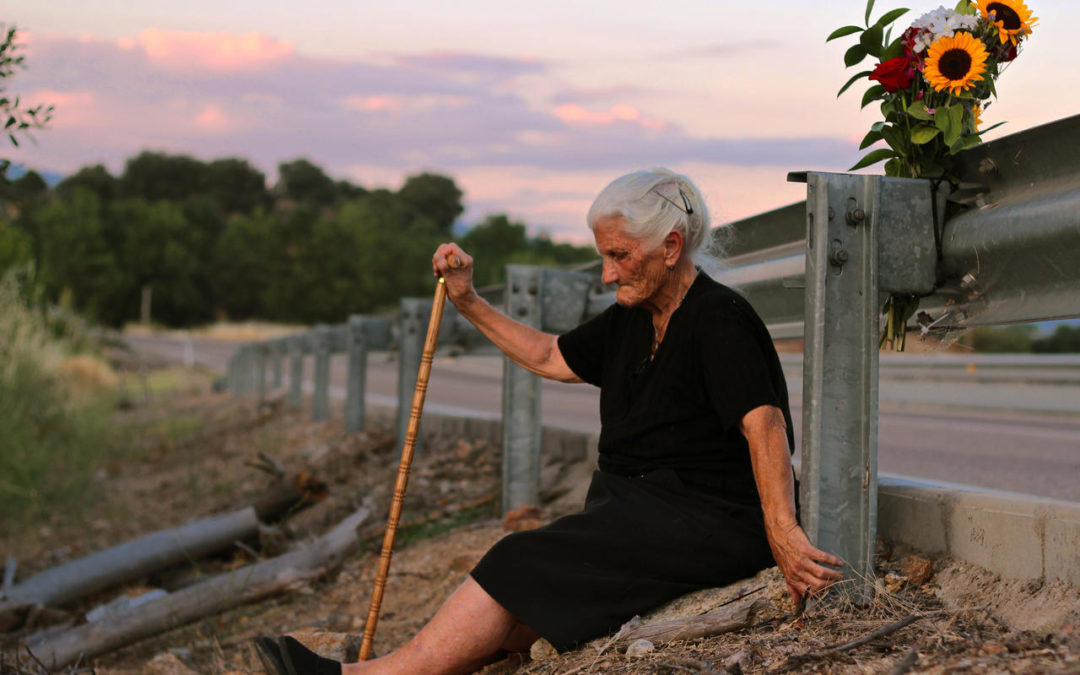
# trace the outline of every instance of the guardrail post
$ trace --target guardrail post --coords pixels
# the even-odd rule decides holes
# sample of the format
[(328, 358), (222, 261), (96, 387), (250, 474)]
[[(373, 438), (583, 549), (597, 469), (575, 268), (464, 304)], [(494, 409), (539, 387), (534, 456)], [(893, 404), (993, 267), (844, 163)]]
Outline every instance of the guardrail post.
[(817, 546), (846, 560), (845, 574), (856, 578), (852, 593), (860, 601), (870, 600), (873, 593), (873, 557), (876, 532), (879, 316), (885, 292), (927, 293), (933, 287), (936, 255), (934, 247), (932, 199), (928, 181), (845, 174), (810, 173), (807, 178), (806, 312), (805, 325), (801, 509), (804, 528)]
[(270, 344), (272, 359), (273, 386), (275, 390), (283, 385), (283, 359), (285, 348), (285, 341), (281, 337), (273, 340)]
[(267, 367), (267, 359), (269, 348), (267, 343), (263, 342), (254, 345), (254, 363), (257, 387), (258, 402), (264, 401), (266, 397), (267, 383), (266, 373)]
[(227, 362), (226, 377), (227, 391), (233, 396), (237, 395), (236, 369), (237, 355), (235, 351), (229, 358)]
[(290, 387), (288, 399), (289, 407), (298, 408), (302, 406), (303, 360), (305, 348), (305, 335), (293, 335), (288, 338), (288, 346), (290, 361)]
[[(502, 409), (503, 433), (502, 512), (506, 512), (525, 505), (539, 505), (541, 406), (541, 385), (540, 378), (503, 356), (503, 394)], [(541, 328), (541, 290), (543, 270), (537, 267), (508, 265), (506, 269), (506, 301), (505, 310), (508, 316), (526, 325), (536, 328)]]
[(367, 349), (365, 330), (366, 316), (354, 315), (349, 317), (346, 349), (348, 357), (345, 409), (345, 429), (346, 433), (362, 430), (365, 426), (366, 408), (365, 404)]
[(314, 349), (315, 353), (313, 409), (312, 420), (318, 422), (329, 418), (329, 389), (331, 345), (332, 335), (330, 326), (320, 325), (315, 328), (315, 340)]
[[(405, 437), (422, 354), (426, 328), (431, 310), (431, 301), (418, 298), (402, 298), (401, 303), (399, 342), (398, 401), (395, 429), (398, 443), (402, 443)], [(422, 434), (418, 434), (418, 438), (422, 438)]]
[(244, 395), (252, 393), (255, 389), (255, 371), (254, 344), (245, 344), (242, 349), (242, 391)]

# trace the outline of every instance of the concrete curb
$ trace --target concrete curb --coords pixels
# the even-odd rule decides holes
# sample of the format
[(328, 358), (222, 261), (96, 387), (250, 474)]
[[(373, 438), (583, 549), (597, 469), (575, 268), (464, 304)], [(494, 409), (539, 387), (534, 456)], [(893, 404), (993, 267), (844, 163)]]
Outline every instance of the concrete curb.
[(1005, 577), (1024, 580), (1062, 581), (1080, 587), (1080, 503), (1069, 502), (957, 484), (931, 482), (903, 476), (885, 474), (879, 477), (878, 536), (931, 553), (947, 554), (979, 566)]
[[(1061, 581), (1080, 587), (1080, 503), (1056, 500), (960, 484), (936, 482), (893, 474), (881, 474), (879, 478), (877, 536), (929, 553), (948, 555), (979, 566), (1003, 577), (1022, 580)], [(596, 462), (598, 437), (594, 434), (552, 427), (542, 427), (542, 466), (562, 465), (580, 461)], [(462, 417), (433, 411), (424, 415), (423, 429), (425, 437), (455, 435), (486, 440), (501, 446), (502, 423), (500, 417)], [(379, 406), (379, 412), (392, 418), (393, 409)]]

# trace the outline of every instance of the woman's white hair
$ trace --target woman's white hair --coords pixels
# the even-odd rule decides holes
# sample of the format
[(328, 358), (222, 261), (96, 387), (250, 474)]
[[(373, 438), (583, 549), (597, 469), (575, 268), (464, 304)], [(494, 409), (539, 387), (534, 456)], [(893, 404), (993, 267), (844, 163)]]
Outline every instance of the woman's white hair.
[(706, 242), (709, 232), (709, 215), (701, 193), (689, 178), (662, 168), (626, 174), (614, 180), (597, 195), (587, 215), (588, 226), (593, 229), (598, 220), (605, 217), (620, 216), (626, 220), (625, 233), (642, 242), (649, 251), (659, 246), (670, 232), (679, 230), (685, 239), (684, 254), (692, 259)]

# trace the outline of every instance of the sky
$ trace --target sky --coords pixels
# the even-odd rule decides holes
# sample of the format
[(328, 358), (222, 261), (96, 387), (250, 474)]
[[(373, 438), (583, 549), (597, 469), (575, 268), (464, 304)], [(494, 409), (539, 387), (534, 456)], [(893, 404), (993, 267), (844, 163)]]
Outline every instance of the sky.
[[(702, 190), (717, 225), (801, 200), (806, 186), (785, 182), (789, 170), (844, 171), (859, 158), (858, 143), (878, 114), (873, 106), (859, 112), (860, 85), (838, 99), (835, 93), (855, 70), (845, 70), (841, 59), (852, 38), (825, 43), (825, 36), (841, 25), (862, 23), (863, 0), (821, 2), (701, 0), (638, 1), (486, 0), (371, 2), (364, 0), (187, 0), (7, 0), (0, 20), (18, 27), (29, 68), (7, 81), (8, 93), (57, 106), (50, 128), (5, 155), (28, 168), (63, 174), (100, 162), (118, 175), (126, 159), (145, 149), (188, 154), (207, 160), (227, 156), (245, 157), (274, 180), (278, 163), (305, 156), (333, 175), (370, 187), (399, 188), (406, 176), (429, 170), (452, 176), (465, 193), (465, 223), (476, 223), (489, 213), (506, 213), (557, 239), (586, 242), (584, 215), (594, 195), (615, 177), (640, 168), (663, 166), (688, 174)], [(989, 139), (1080, 113), (1080, 90), (1073, 85), (1080, 58), (1072, 43), (1080, 23), (1080, 4), (1072, 0), (1032, 0), (1027, 3), (1039, 20), (1023, 52), (998, 81), (999, 99), (982, 116), (987, 125), (1007, 120)], [(911, 1), (898, 29), (938, 5)], [(874, 18), (899, 4), (878, 2)]]

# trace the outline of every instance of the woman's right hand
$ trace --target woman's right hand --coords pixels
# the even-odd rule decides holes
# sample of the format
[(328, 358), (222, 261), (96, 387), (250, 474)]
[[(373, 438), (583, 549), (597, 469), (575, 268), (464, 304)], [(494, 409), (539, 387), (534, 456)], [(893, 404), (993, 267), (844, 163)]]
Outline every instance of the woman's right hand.
[(432, 259), (433, 270), (436, 277), (442, 277), (445, 281), (448, 297), (456, 306), (463, 301), (467, 302), (477, 296), (473, 283), (473, 258), (466, 253), (456, 243), (442, 243), (436, 250)]

